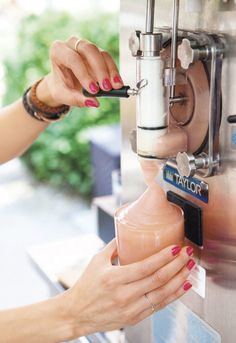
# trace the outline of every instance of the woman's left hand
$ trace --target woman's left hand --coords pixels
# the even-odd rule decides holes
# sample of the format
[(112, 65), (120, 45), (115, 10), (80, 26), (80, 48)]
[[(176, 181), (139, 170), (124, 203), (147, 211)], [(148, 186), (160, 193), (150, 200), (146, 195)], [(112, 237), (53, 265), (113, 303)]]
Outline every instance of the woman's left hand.
[(191, 257), (194, 250), (190, 247), (181, 248), (177, 246), (170, 246), (149, 257), (142, 261), (127, 265), (117, 266), (112, 264), (117, 255), (117, 244), (115, 238), (101, 251), (94, 256), (76, 284), (66, 292), (61, 295), (62, 307), (62, 311), (73, 328), (73, 333), (70, 339), (100, 331), (108, 331), (136, 324), (143, 319), (166, 306), (187, 292), (192, 286), (188, 279), (189, 275), (195, 264)]
[(122, 87), (123, 83), (117, 67), (113, 59), (109, 53), (101, 49), (94, 44), (84, 39), (79, 40), (75, 37), (71, 37), (66, 41), (54, 41), (50, 50), (50, 55), (52, 67), (51, 71), (42, 81), (37, 88), (37, 97), (43, 102), (51, 106), (57, 106), (63, 104), (78, 107), (99, 107), (99, 103), (96, 97), (90, 98), (86, 98), (82, 92), (82, 87), (91, 93), (96, 94), (100, 88), (105, 91), (109, 91), (113, 88), (118, 89)]

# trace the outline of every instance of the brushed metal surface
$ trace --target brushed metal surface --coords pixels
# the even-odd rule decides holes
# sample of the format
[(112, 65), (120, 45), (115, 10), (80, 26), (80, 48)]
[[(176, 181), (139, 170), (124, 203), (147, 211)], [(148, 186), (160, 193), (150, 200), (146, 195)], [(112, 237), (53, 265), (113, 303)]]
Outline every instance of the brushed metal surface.
[[(223, 62), (222, 85), (222, 120), (220, 130), (220, 145), (221, 161), (220, 174), (204, 180), (209, 184), (209, 204), (205, 204), (200, 201), (177, 190), (173, 186), (166, 185), (166, 189), (170, 189), (191, 200), (203, 208), (204, 232), (204, 249), (198, 252), (201, 265), (207, 269), (206, 299), (202, 298), (192, 291), (183, 298), (182, 302), (190, 309), (215, 329), (221, 335), (222, 343), (236, 343), (236, 327), (235, 323), (236, 313), (236, 205), (236, 149), (232, 147), (231, 137), (232, 133), (232, 125), (228, 124), (226, 119), (228, 115), (236, 114), (236, 29), (236, 13), (233, 1), (226, 3), (220, 0), (210, 0), (202, 1), (202, 12), (187, 12), (186, 1), (182, 0), (180, 6), (179, 27), (184, 29), (203, 30), (210, 32), (223, 33), (227, 36), (228, 46), (227, 54)], [(138, 161), (136, 155), (132, 152), (129, 141), (129, 133), (135, 126), (135, 98), (127, 100), (121, 100), (122, 145), (122, 168), (123, 202), (134, 200), (145, 189)], [(131, 32), (137, 29), (144, 29), (146, 4), (146, 0), (121, 0), (120, 39), (121, 71), (126, 83), (134, 86), (136, 81), (135, 58), (131, 56), (128, 46), (128, 40)], [(152, 332), (150, 328), (150, 320), (127, 330), (127, 339), (132, 343), (153, 343)], [(156, 0), (156, 11), (155, 26), (171, 26), (173, 0)]]

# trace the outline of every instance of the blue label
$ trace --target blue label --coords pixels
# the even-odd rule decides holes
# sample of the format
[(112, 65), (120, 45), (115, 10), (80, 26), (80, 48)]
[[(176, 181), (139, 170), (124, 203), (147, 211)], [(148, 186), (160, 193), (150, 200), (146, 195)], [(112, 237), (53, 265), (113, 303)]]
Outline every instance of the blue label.
[(231, 132), (231, 148), (234, 150), (236, 150), (236, 126), (234, 125), (232, 125)]
[(171, 184), (181, 190), (206, 203), (208, 203), (208, 184), (202, 181), (195, 178), (189, 177), (183, 177), (178, 173), (177, 169), (174, 168), (170, 166), (166, 165), (163, 171), (163, 177), (165, 181)]
[(233, 133), (231, 138), (231, 142), (234, 147), (236, 146), (236, 133)]

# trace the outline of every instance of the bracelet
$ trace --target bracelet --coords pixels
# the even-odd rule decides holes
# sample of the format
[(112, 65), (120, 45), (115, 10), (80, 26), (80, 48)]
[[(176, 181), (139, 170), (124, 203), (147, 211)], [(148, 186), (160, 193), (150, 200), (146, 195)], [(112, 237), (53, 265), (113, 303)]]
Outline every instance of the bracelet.
[(55, 107), (48, 106), (48, 105), (42, 102), (37, 98), (36, 91), (38, 85), (42, 80), (41, 78), (40, 80), (36, 82), (33, 86), (30, 87), (24, 92), (22, 102), (23, 100), (23, 105), (28, 114), (34, 118), (40, 121), (47, 122), (49, 123), (58, 121), (63, 119), (70, 109), (70, 106), (66, 105), (63, 105)]

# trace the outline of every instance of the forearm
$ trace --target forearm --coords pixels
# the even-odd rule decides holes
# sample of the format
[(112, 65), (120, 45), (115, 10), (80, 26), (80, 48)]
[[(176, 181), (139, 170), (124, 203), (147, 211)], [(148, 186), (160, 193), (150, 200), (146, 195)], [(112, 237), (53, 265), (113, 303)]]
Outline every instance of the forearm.
[[(21, 99), (14, 103), (0, 110), (0, 164), (20, 155), (32, 145), (32, 144), (37, 138), (47, 127), (48, 123), (37, 120), (29, 115), (26, 111), (24, 107)], [(54, 101), (51, 95), (48, 85), (47, 75), (40, 83), (37, 89), (37, 98), (44, 103), (50, 106), (59, 106), (60, 104)]]
[(21, 100), (20, 100), (0, 110), (0, 163), (3, 163), (9, 160), (22, 154), (35, 140), (39, 135), (48, 125), (47, 123), (41, 122), (33, 118), (26, 112), (24, 108)]
[(0, 311), (0, 341), (6, 343), (23, 343), (27, 342), (36, 343), (55, 343), (73, 339), (73, 324), (68, 314), (63, 297), (62, 295), (40, 303), (17, 309), (2, 311)]

